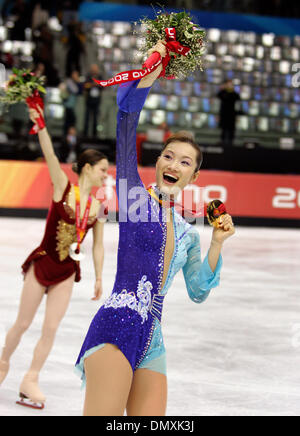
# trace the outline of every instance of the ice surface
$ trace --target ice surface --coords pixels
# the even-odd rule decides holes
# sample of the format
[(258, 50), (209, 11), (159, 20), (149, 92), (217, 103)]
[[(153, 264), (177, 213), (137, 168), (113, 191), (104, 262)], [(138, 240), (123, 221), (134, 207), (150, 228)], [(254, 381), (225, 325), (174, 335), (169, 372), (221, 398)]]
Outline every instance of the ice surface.
[[(198, 305), (190, 301), (186, 292), (182, 273), (176, 276), (174, 283), (166, 299), (162, 322), (168, 362), (168, 402), (167, 415), (184, 416), (299, 415), (300, 389), (300, 231), (259, 228), (238, 228), (235, 237), (225, 243), (223, 252), (224, 264), (220, 288), (214, 289), (205, 304)], [(42, 304), (34, 322), (24, 337), (11, 362), (11, 371), (0, 389), (0, 416), (82, 416), (84, 397), (80, 380), (74, 372), (73, 367), (90, 323), (101, 302), (92, 302), (94, 279), (92, 257), (89, 253), (82, 265), (82, 281), (74, 287), (73, 297), (68, 311), (60, 327), (53, 350), (40, 376), (40, 386), (47, 398), (46, 408), (42, 411), (27, 410), (15, 404), (20, 383), (31, 361), (33, 349), (38, 341), (43, 318), (45, 300)], [(2, 346), (6, 332), (14, 322), (17, 312), (22, 285), (21, 265), (27, 256), (40, 242), (43, 235), (45, 220), (0, 218), (0, 346)], [(113, 286), (116, 267), (118, 231), (117, 224), (107, 224), (105, 234), (105, 259), (103, 279), (106, 297), (110, 294)], [(210, 242), (211, 228), (205, 227), (200, 233), (202, 245), (202, 255), (206, 254)], [(85, 241), (86, 251), (91, 253), (92, 236), (91, 232)]]

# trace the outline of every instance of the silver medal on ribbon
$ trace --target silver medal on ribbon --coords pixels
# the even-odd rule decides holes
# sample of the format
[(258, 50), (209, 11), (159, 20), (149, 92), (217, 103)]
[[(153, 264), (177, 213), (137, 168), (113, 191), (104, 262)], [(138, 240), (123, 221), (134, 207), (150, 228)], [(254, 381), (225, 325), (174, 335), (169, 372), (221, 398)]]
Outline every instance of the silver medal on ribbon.
[(76, 261), (80, 261), (84, 259), (85, 258), (85, 254), (81, 246), (80, 248), (80, 252), (78, 253), (76, 253), (78, 244), (75, 241), (70, 247), (69, 251), (69, 255), (72, 259)]

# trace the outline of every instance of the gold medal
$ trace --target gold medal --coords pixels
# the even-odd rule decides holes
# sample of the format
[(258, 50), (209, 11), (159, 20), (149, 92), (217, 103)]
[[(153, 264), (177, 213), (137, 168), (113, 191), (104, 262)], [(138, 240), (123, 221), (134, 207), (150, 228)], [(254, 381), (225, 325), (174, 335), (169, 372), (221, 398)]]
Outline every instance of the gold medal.
[(220, 228), (220, 223), (221, 217), (227, 213), (225, 205), (219, 200), (214, 200), (208, 204), (207, 209), (207, 218), (210, 225), (216, 228)]

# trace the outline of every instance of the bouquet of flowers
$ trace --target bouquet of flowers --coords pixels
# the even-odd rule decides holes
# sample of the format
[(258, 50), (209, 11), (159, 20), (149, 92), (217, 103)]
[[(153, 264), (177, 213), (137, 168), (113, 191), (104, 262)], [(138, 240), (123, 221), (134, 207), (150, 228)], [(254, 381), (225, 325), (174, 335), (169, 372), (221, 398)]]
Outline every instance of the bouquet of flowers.
[(46, 94), (46, 90), (43, 86), (46, 78), (44, 76), (40, 77), (36, 76), (34, 73), (27, 69), (17, 70), (19, 69), (13, 68), (13, 73), (10, 77), (4, 88), (4, 95), (0, 96), (0, 102), (11, 105), (21, 102), (26, 102), (29, 107), (36, 110), (40, 113), (40, 117), (37, 119), (37, 123), (29, 133), (34, 134), (40, 129), (45, 128), (45, 122), (43, 117), (38, 108), (44, 109), (44, 102), (39, 93)]
[(193, 22), (190, 14), (186, 12), (174, 13), (169, 13), (158, 12), (155, 20), (145, 18), (140, 21), (142, 28), (142, 35), (144, 43), (140, 49), (143, 55), (147, 54), (148, 50), (152, 48), (159, 40), (166, 40), (168, 53), (167, 59), (164, 66), (163, 76), (167, 78), (185, 78), (198, 69), (202, 70), (202, 57), (205, 51), (205, 40), (206, 32)]
[(156, 20), (145, 18), (140, 21), (144, 43), (140, 49), (143, 56), (161, 40), (166, 41), (167, 55), (162, 59), (159, 53), (153, 53), (145, 62), (142, 69), (123, 72), (112, 78), (106, 81), (100, 81), (94, 80), (98, 85), (105, 87), (140, 79), (148, 75), (162, 64), (163, 69), (160, 77), (165, 77), (169, 79), (182, 78), (187, 77), (197, 69), (202, 70), (202, 57), (205, 51), (205, 45), (204, 40), (206, 33), (197, 25), (193, 23), (191, 15), (185, 12), (175, 13), (166, 13), (161, 11), (156, 14)]

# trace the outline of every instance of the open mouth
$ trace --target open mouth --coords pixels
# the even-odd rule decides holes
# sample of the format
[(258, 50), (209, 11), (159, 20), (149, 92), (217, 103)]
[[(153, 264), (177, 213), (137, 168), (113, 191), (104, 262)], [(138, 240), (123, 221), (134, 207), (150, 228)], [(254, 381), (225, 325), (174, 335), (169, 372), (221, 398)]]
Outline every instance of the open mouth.
[(164, 181), (169, 184), (175, 184), (179, 179), (175, 176), (168, 173), (164, 173), (163, 176)]

